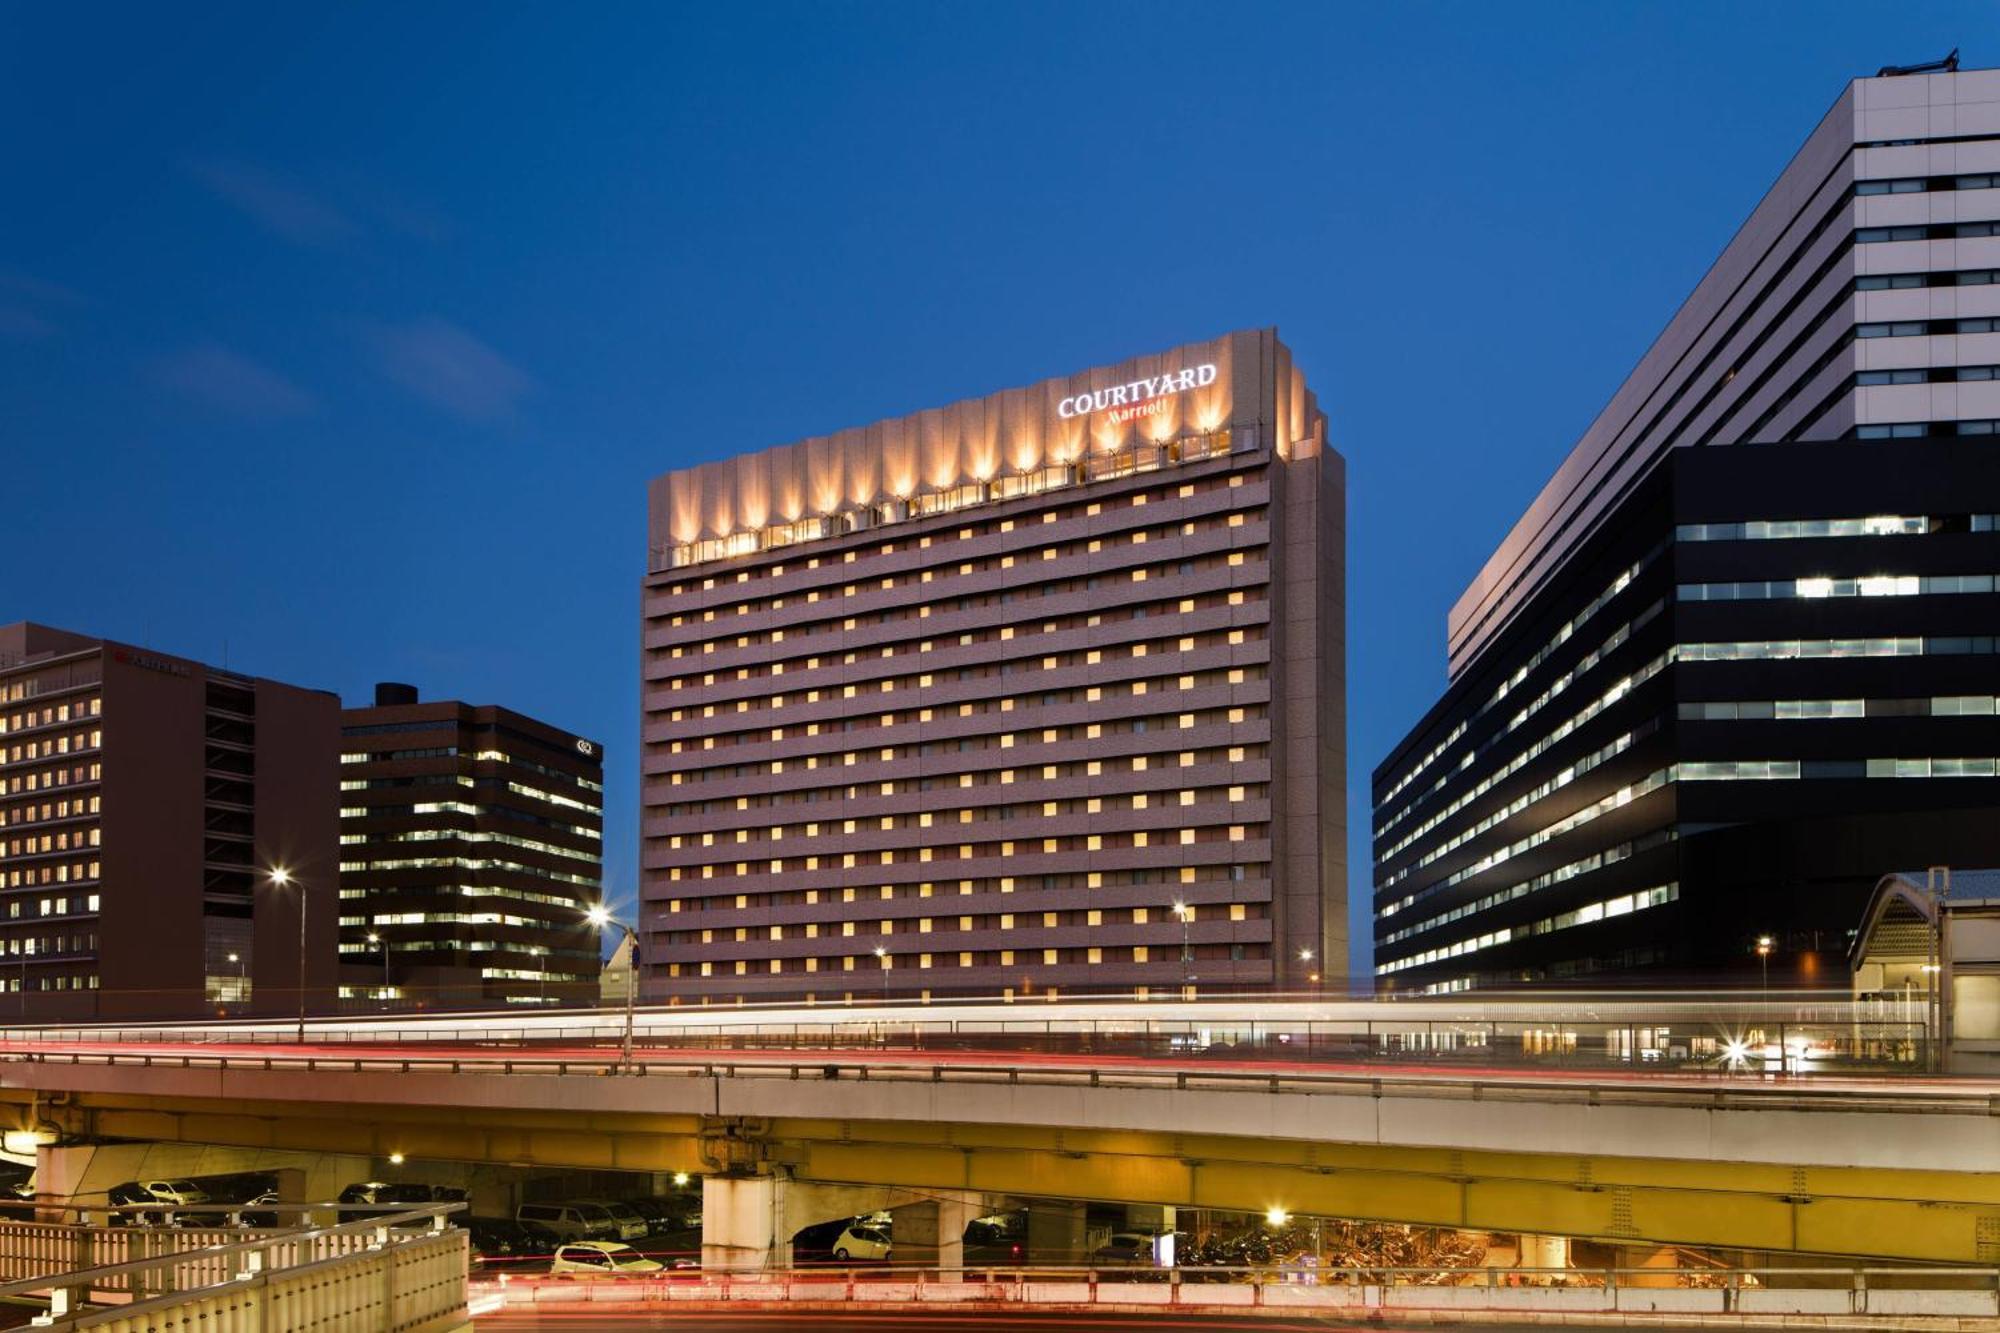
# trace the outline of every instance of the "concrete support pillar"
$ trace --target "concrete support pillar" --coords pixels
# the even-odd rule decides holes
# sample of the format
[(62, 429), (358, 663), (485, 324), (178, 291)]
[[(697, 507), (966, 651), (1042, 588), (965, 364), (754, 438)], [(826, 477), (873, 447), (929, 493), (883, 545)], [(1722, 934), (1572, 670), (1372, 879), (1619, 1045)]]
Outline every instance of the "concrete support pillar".
[(1038, 1200), (1029, 1204), (1027, 1210), (1027, 1257), (1031, 1262), (1050, 1263), (1078, 1263), (1088, 1259), (1085, 1241), (1086, 1207), (1081, 1203)]
[(780, 1182), (770, 1176), (705, 1176), (703, 1180), (702, 1231), (702, 1264), (705, 1271), (757, 1269), (773, 1266), (774, 1250), (785, 1251), (777, 1256), (778, 1264), (789, 1264), (789, 1233), (781, 1239), (777, 1236)]
[(939, 1197), (892, 1208), (894, 1249), (893, 1258), (897, 1265), (920, 1265), (935, 1272), (941, 1280), (958, 1280), (964, 1267), (964, 1235), (968, 1225), (982, 1213), (982, 1202), (975, 1196)]
[[(38, 1200), (43, 1205), (58, 1205), (74, 1202), (80, 1205), (89, 1201), (76, 1197), (82, 1194), (84, 1179), (90, 1168), (95, 1150), (93, 1146), (60, 1146), (45, 1143), (37, 1146), (35, 1183)], [(59, 1222), (78, 1220), (75, 1215), (58, 1207), (46, 1206), (38, 1209), (38, 1220)], [(90, 1220), (101, 1224), (104, 1217), (100, 1214)]]
[[(1532, 1269), (1559, 1269), (1569, 1267), (1569, 1241), (1568, 1237), (1530, 1234), (1522, 1234), (1520, 1267)], [(1529, 1280), (1537, 1285), (1554, 1281), (1554, 1274), (1542, 1273), (1531, 1276)]]

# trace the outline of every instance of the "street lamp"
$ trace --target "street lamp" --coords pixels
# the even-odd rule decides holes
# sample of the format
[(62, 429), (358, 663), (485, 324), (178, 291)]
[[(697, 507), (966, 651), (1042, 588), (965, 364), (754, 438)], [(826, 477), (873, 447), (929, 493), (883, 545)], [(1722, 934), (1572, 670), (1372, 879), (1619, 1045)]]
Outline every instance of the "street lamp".
[(589, 923), (601, 931), (605, 926), (613, 926), (622, 931), (629, 944), (626, 984), (626, 996), (622, 1051), (622, 1065), (628, 1073), (632, 1067), (636, 993), (637, 945), (633, 927), (613, 917), (604, 905), (599, 904), (590, 908), (586, 915)]
[(1768, 959), (1774, 947), (1773, 937), (1766, 935), (1757, 937), (1755, 949), (1760, 961), (1763, 1005), (1768, 1006)]
[(366, 941), (371, 945), (379, 946), (382, 954), (384, 990), (383, 998), (385, 1003), (391, 998), (390, 965), (390, 943), (378, 933), (370, 932), (366, 937)]
[(888, 972), (889, 968), (888, 953), (885, 946), (877, 946), (873, 949), (873, 953), (878, 962), (878, 968), (880, 976), (882, 1001), (885, 1005), (888, 1001)]
[(232, 998), (239, 1004), (244, 1000), (244, 971), (239, 954), (232, 952), (227, 955), (227, 961), (231, 964), (237, 966), (239, 987)]
[(1180, 920), (1182, 937), (1181, 958), (1184, 976), (1183, 999), (1187, 998), (1187, 992), (1191, 989), (1194, 978), (1192, 970), (1193, 958), (1189, 930), (1196, 911), (1192, 906), (1182, 901), (1175, 901), (1172, 906), (1173, 913)]
[[(301, 879), (298, 883), (299, 932), (298, 971), (298, 1007), (297, 1040), (301, 1046), (305, 1040), (307, 997), (306, 980), (307, 932), (307, 911), (308, 897), (306, 884)], [(269, 870), (269, 883), (281, 890), (295, 882), (288, 870), (280, 866)]]

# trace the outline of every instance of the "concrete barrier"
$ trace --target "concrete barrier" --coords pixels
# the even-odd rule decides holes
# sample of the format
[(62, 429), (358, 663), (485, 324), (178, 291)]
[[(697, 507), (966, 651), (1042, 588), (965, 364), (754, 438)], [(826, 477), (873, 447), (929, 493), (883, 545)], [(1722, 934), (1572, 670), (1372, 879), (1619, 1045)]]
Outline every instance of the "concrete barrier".
[(1855, 1292), (1849, 1289), (1763, 1288), (1745, 1288), (1737, 1293), (1736, 1310), (1745, 1314), (1843, 1315), (1855, 1312), (1858, 1303)]
[(1888, 1290), (1870, 1289), (1865, 1294), (1865, 1310), (1868, 1315), (1920, 1316), (2000, 1319), (2000, 1291), (1908, 1290)]
[(1615, 1292), (1615, 1309), (1619, 1312), (1655, 1312), (1721, 1314), (1727, 1309), (1726, 1292), (1720, 1288), (1702, 1289), (1620, 1287)]

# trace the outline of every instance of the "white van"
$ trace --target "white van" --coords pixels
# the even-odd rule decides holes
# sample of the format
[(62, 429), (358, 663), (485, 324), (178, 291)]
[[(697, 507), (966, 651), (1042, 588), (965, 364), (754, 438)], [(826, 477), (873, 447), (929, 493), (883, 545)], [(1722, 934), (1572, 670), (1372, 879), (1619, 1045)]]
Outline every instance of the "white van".
[(521, 1224), (542, 1229), (565, 1241), (593, 1239), (602, 1240), (618, 1240), (615, 1229), (611, 1219), (600, 1210), (581, 1208), (573, 1204), (547, 1203), (528, 1203), (517, 1206), (516, 1221)]

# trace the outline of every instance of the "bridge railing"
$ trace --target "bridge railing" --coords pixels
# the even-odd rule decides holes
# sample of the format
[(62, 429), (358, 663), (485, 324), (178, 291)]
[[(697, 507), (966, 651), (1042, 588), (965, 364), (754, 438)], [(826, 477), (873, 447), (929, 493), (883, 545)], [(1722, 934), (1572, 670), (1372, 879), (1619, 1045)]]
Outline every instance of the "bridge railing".
[[(920, 1051), (942, 1053), (1010, 1053), (1153, 1059), (1173, 1057), (1323, 1063), (1381, 1062), (1443, 1069), (1458, 1066), (1661, 1071), (1713, 1069), (1793, 1075), (1911, 1072), (1935, 1064), (1925, 1022), (1868, 1005), (1816, 1002), (1796, 1005), (1677, 1006), (1657, 1017), (1451, 1017), (1220, 1019), (1112, 1018), (909, 1018), (830, 1016), (825, 1022), (687, 1022), (637, 1029), (636, 1045), (648, 1051)], [(309, 1031), (311, 1045), (357, 1048), (445, 1046), (520, 1050), (611, 1049), (622, 1042), (621, 1021), (608, 1015), (594, 1022), (545, 1026), (415, 1024), (394, 1030), (324, 1024)], [(0, 1042), (24, 1045), (79, 1044), (284, 1047), (296, 1044), (289, 1028), (220, 1025), (182, 1028), (0, 1028)]]
[(337, 1055), (202, 1048), (182, 1052), (85, 1050), (22, 1051), (0, 1049), (0, 1064), (379, 1075), (425, 1073), (522, 1077), (606, 1076), (1000, 1085), (1026, 1085), (1186, 1091), (1256, 1091), (1279, 1095), (1407, 1096), (1472, 1100), (1668, 1106), (1710, 1110), (1739, 1109), (1863, 1110), (2000, 1115), (2000, 1097), (1985, 1083), (1902, 1082), (1840, 1083), (1715, 1068), (1691, 1073), (1664, 1071), (1661, 1078), (1511, 1075), (1504, 1071), (1451, 1071), (1229, 1066), (1182, 1062), (1099, 1066), (1005, 1061), (934, 1061), (917, 1054), (842, 1061), (832, 1053), (811, 1060), (737, 1059), (644, 1052), (628, 1067), (611, 1050), (598, 1057), (540, 1058), (508, 1051), (479, 1054), (378, 1050)]
[(521, 1277), (476, 1283), (471, 1299), (474, 1311), (528, 1306), (721, 1303), (736, 1308), (759, 1302), (806, 1306), (973, 1306), (1053, 1309), (1138, 1306), (1287, 1308), (1299, 1311), (1372, 1309), (1549, 1311), (1597, 1313), (1931, 1316), (2000, 1319), (2000, 1270), (1981, 1268), (1748, 1269), (1680, 1268), (1500, 1268), (1310, 1267), (1299, 1263), (1251, 1267), (997, 1266), (969, 1263), (955, 1270), (902, 1265), (743, 1270), (687, 1270), (579, 1279)]
[[(113, 1333), (188, 1333), (205, 1328), (254, 1327), (266, 1333), (305, 1333), (339, 1316), (340, 1326), (420, 1333), (456, 1327), (466, 1321), (467, 1235), (444, 1225), (446, 1215), (466, 1208), (462, 1202), (413, 1206), (359, 1221), (318, 1228), (266, 1229), (105, 1228), (55, 1223), (0, 1222), (0, 1246), (10, 1270), (29, 1263), (48, 1264), (38, 1272), (0, 1282), (0, 1302), (47, 1297), (49, 1310), (34, 1322), (67, 1330), (103, 1327)], [(76, 1257), (94, 1255), (98, 1261), (74, 1267)], [(85, 1310), (90, 1301), (106, 1302), (108, 1309)], [(121, 1251), (129, 1257), (103, 1262)]]

